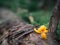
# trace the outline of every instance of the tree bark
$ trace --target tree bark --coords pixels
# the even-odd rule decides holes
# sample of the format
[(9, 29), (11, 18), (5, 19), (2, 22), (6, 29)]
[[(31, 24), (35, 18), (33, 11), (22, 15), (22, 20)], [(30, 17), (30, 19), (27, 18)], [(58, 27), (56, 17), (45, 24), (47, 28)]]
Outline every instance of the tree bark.
[(57, 4), (54, 9), (53, 12), (53, 13), (50, 19), (49, 28), (48, 27), (50, 34), (51, 32), (52, 36), (56, 33), (57, 26), (60, 19), (60, 4), (59, 0), (58, 0)]

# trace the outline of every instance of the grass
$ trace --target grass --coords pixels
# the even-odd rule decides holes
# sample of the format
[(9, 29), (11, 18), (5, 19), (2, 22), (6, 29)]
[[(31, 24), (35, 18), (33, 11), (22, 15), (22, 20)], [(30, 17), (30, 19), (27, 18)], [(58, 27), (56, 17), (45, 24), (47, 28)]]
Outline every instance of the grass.
[(36, 22), (41, 25), (45, 25), (49, 23), (50, 15), (51, 17), (51, 12), (47, 11), (46, 12), (44, 11), (39, 11), (41, 12), (36, 12), (32, 13), (33, 18), (34, 16), (35, 22)]
[[(18, 15), (20, 16), (27, 22), (31, 24), (36, 25), (34, 24), (44, 25), (48, 26), (50, 17), (52, 13), (51, 11), (46, 11), (40, 10), (42, 11), (38, 11), (29, 13), (22, 13)], [(32, 16), (34, 18), (34, 22), (33, 23), (29, 22), (28, 16)]]

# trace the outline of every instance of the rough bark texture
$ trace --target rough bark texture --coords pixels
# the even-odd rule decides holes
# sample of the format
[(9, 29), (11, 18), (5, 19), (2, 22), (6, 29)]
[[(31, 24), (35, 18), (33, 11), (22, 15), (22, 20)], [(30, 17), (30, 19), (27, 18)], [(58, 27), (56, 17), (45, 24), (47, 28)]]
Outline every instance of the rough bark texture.
[[(48, 39), (47, 37), (47, 40), (45, 40), (41, 39), (40, 35), (39, 35), (34, 32), (33, 31), (33, 26), (29, 24), (28, 24), (22, 20), (23, 19), (16, 17), (18, 16), (14, 16), (16, 15), (10, 11), (3, 9), (0, 10), (1, 13), (0, 14), (1, 20), (4, 20), (0, 22), (2, 22), (0, 26), (0, 32), (1, 30), (0, 35), (1, 33), (0, 40), (0, 45), (58, 45), (57, 41), (54, 39), (54, 32), (55, 34), (57, 24), (60, 16), (59, 17), (59, 12), (58, 8), (55, 8), (52, 15), (50, 20), (49, 29), (48, 28), (49, 31), (47, 35)], [(7, 16), (6, 17), (6, 15), (7, 15)], [(22, 31), (22, 32), (21, 33), (21, 31)]]
[(58, 0), (56, 6), (53, 11), (53, 13), (50, 19), (49, 28), (49, 33), (51, 33), (51, 36), (54, 36), (56, 33), (57, 26), (60, 19), (60, 0)]

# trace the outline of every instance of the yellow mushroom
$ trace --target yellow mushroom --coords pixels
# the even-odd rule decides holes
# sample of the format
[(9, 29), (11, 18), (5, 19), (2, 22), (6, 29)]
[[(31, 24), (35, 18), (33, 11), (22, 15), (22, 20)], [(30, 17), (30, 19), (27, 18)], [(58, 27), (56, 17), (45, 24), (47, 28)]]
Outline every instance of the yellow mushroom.
[(37, 28), (34, 28), (34, 32), (39, 33), (37, 34), (41, 33), (37, 30), (35, 29)]
[(39, 27), (38, 30), (45, 30), (46, 28), (47, 27), (43, 25)]
[(42, 39), (47, 39), (47, 37), (45, 33), (42, 33), (41, 36)]
[(48, 33), (48, 30), (46, 30), (46, 26), (43, 25), (38, 28), (39, 29), (34, 28), (34, 31), (39, 34), (40, 34), (42, 39), (47, 39), (47, 37), (46, 33)]
[(45, 30), (44, 33), (48, 33), (48, 30)]

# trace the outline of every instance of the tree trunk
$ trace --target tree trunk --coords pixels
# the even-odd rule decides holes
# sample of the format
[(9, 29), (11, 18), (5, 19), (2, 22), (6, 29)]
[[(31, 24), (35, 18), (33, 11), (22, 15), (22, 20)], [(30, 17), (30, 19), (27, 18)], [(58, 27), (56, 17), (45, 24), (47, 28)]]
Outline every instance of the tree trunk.
[(52, 36), (56, 33), (57, 26), (60, 19), (60, 2), (58, 1), (56, 6), (53, 11), (53, 13), (50, 19), (49, 28), (48, 27), (50, 34), (51, 32)]

